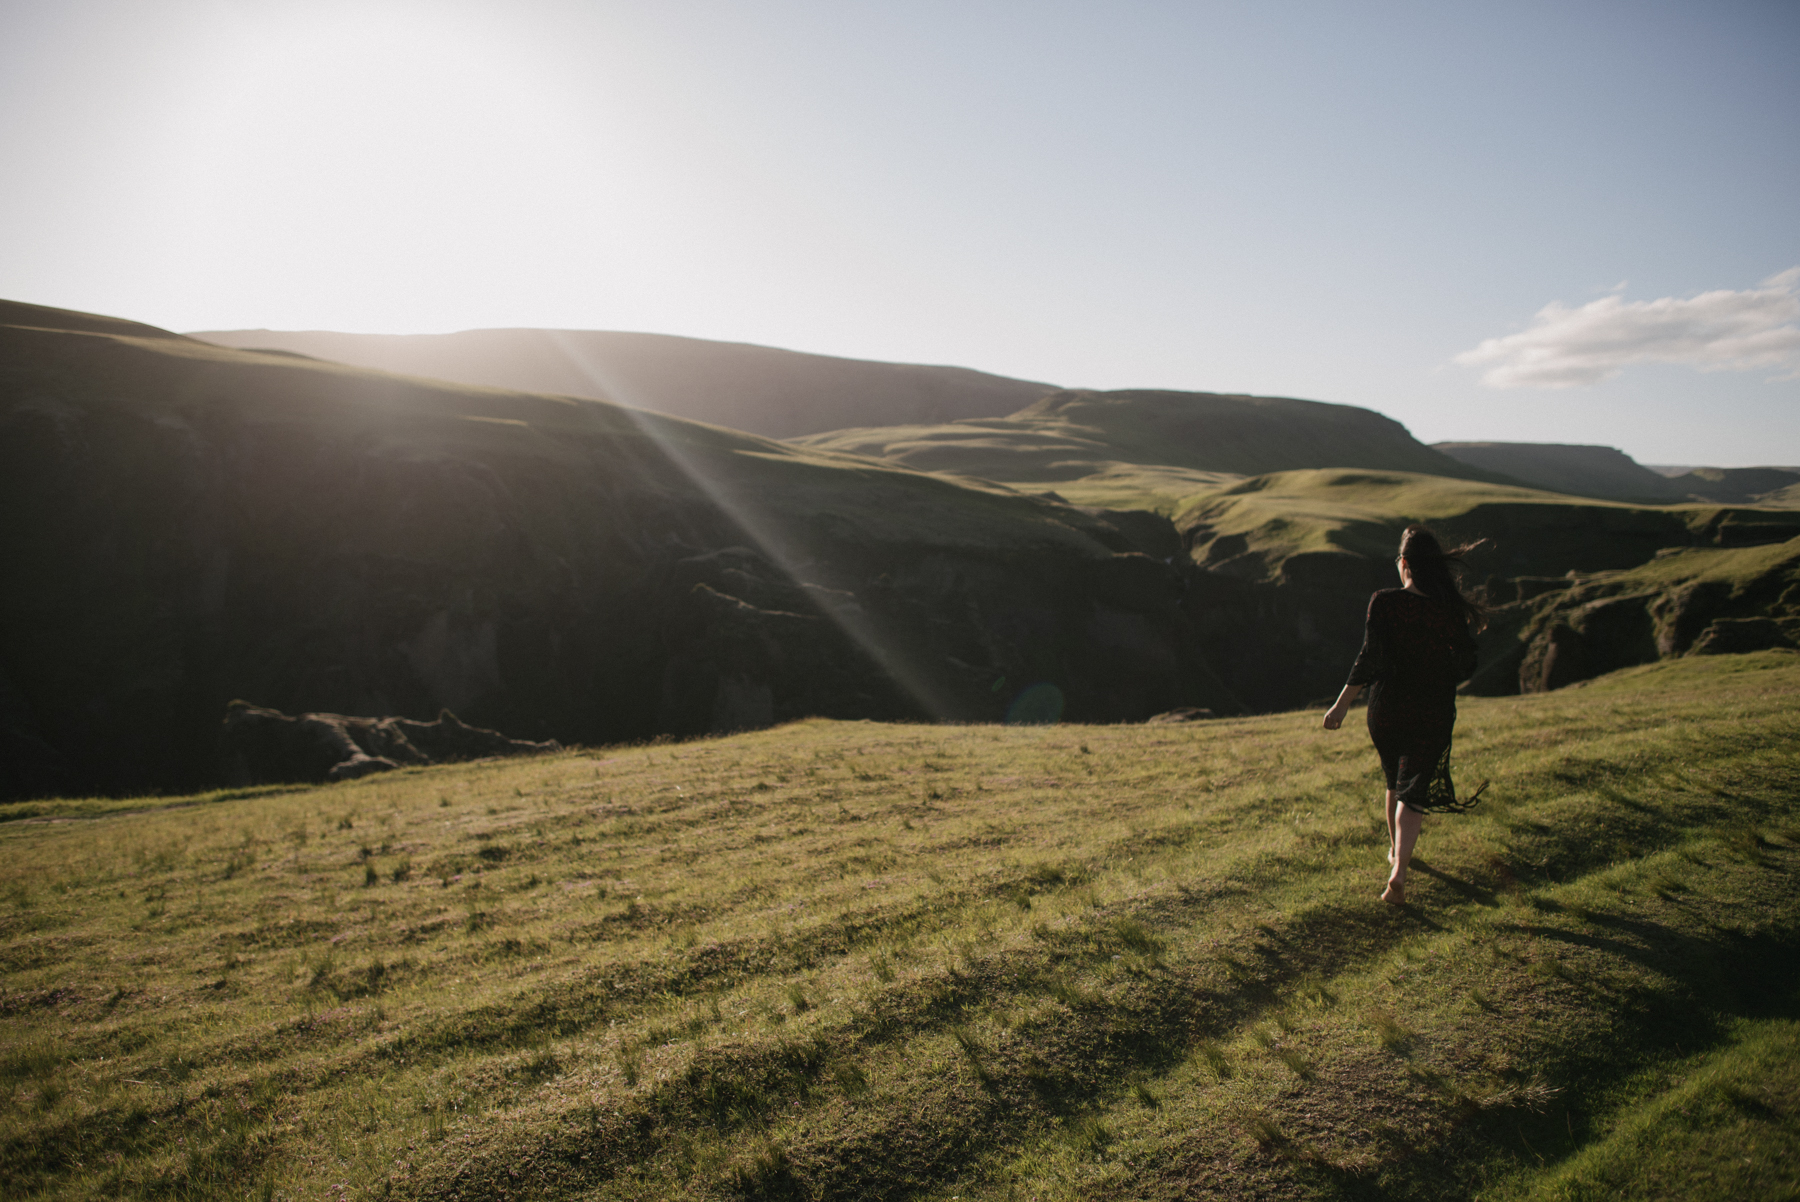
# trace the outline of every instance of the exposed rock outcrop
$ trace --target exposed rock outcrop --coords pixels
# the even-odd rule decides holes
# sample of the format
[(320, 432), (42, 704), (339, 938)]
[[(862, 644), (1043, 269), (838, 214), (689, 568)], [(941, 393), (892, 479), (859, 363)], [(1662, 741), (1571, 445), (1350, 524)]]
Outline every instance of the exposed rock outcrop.
[(1477, 694), (1548, 691), (1622, 668), (1686, 654), (1724, 654), (1800, 646), (1800, 539), (1752, 548), (1674, 550), (1639, 568), (1570, 579), (1562, 589), (1531, 595), (1495, 611), (1495, 630), (1484, 641), (1491, 657), (1468, 687)]
[(496, 757), (548, 753), (562, 749), (555, 740), (539, 742), (510, 739), (498, 732), (468, 725), (445, 709), (435, 721), (423, 722), (394, 717), (373, 718), (324, 713), (290, 715), (235, 699), (228, 707), (221, 734), (221, 779), (231, 785), (290, 782), (319, 783), (346, 780), (397, 768)]

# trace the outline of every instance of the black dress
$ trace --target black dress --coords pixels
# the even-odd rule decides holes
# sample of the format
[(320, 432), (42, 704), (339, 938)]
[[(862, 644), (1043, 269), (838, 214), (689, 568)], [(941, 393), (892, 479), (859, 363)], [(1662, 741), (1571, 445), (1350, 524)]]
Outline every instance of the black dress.
[(1455, 716), (1455, 689), (1476, 667), (1476, 648), (1463, 614), (1433, 599), (1401, 588), (1375, 592), (1369, 603), (1364, 644), (1346, 683), (1370, 687), (1367, 718), (1369, 732), (1381, 759), (1387, 785), (1407, 807), (1417, 811), (1455, 811), (1472, 805), (1481, 792), (1459, 802), (1448, 769)]

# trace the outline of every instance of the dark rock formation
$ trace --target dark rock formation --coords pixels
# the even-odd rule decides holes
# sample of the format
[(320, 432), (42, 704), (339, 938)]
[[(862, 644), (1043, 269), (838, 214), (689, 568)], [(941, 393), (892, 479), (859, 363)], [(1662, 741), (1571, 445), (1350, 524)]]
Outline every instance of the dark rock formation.
[(1494, 630), (1483, 640), (1489, 659), (1467, 688), (1477, 694), (1533, 693), (1558, 688), (1622, 668), (1685, 654), (1728, 654), (1800, 646), (1800, 537), (1785, 543), (1724, 553), (1710, 550), (1676, 551), (1636, 570), (1567, 580), (1563, 589), (1531, 595), (1496, 610)]
[(221, 737), (222, 780), (231, 785), (292, 782), (315, 783), (345, 780), (402, 767), (495, 757), (545, 753), (561, 750), (555, 741), (536, 742), (510, 739), (496, 731), (470, 726), (445, 709), (434, 722), (419, 722), (396, 717), (371, 718), (325, 713), (289, 715), (234, 699), (228, 707)]
[(1760, 616), (1745, 618), (1719, 618), (1710, 623), (1695, 641), (1690, 653), (1700, 655), (1745, 653), (1775, 648), (1794, 648), (1797, 644), (1779, 622), (1769, 617)]

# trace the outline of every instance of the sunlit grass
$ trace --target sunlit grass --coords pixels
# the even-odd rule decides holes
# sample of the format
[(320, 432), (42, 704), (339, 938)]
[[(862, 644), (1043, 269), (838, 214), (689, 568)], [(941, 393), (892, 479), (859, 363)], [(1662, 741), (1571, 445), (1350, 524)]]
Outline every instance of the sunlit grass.
[(1774, 653), (1658, 664), (1550, 695), (1463, 703), (1458, 771), (1496, 782), (1473, 815), (1427, 824), (1405, 914), (1374, 901), (1385, 869), (1374, 757), (1359, 732), (1324, 733), (1308, 713), (1165, 727), (934, 727), (812, 721), (743, 736), (384, 774), (332, 787), (129, 803), (31, 803), (0, 824), (0, 1188), (9, 1196), (362, 1196), (1059, 1197), (1257, 1194), (1419, 1197), (1576, 1187), (1628, 1179), (1644, 1134), (1683, 1106), (1766, 1158), (1794, 1145), (1789, 1093), (1746, 1093), (1782, 1122), (1703, 1088), (1706, 1071), (1742, 1090), (1740, 1062), (1790, 1077), (1800, 910), (1793, 886), (1800, 834), (1800, 656)]

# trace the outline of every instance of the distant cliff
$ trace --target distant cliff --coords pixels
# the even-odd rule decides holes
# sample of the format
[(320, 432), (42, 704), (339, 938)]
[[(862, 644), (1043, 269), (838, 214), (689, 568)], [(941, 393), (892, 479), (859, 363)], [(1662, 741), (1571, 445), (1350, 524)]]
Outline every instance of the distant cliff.
[(1651, 470), (1614, 447), (1548, 443), (1444, 442), (1433, 444), (1433, 449), (1466, 464), (1506, 476), (1529, 486), (1569, 495), (1651, 503), (1710, 502), (1724, 504), (1756, 503), (1766, 499), (1783, 504), (1777, 493), (1800, 484), (1800, 471), (1781, 468), (1697, 468), (1673, 474)]

